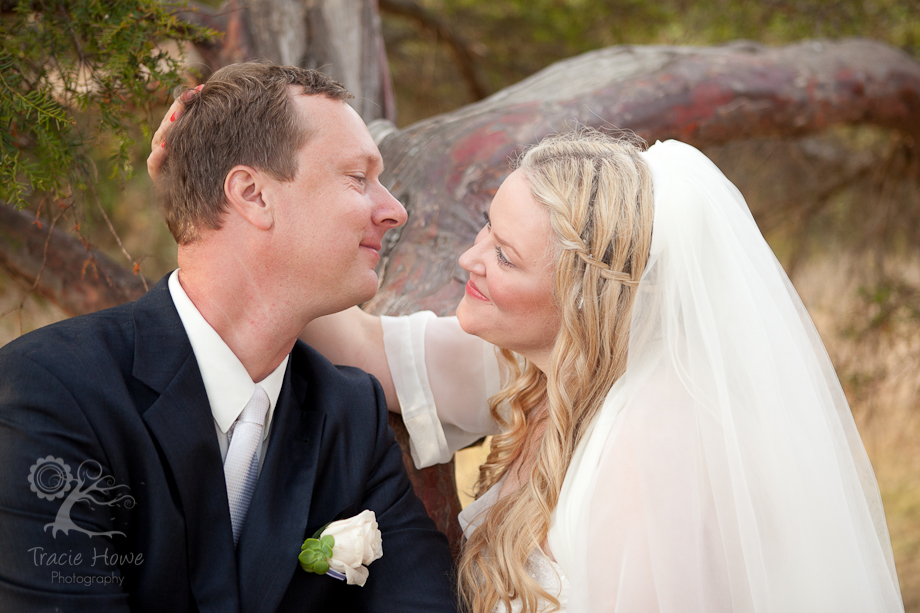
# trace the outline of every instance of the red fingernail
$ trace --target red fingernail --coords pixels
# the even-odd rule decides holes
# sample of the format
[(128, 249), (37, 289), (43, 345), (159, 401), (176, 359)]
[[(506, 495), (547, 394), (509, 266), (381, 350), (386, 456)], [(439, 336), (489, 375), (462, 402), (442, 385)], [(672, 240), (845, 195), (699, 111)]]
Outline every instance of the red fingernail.
[(166, 141), (162, 142), (160, 146), (161, 148), (165, 148), (165, 142)]
[(201, 91), (204, 86), (204, 84), (201, 84), (195, 88), (196, 90)]
[(175, 121), (176, 117), (175, 111), (170, 117), (170, 121), (172, 122)]

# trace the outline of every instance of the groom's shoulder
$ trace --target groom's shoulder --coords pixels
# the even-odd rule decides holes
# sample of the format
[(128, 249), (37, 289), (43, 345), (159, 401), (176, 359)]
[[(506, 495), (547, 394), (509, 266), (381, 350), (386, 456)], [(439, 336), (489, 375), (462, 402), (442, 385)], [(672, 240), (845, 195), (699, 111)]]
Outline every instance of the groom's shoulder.
[(136, 356), (136, 349), (142, 338), (145, 345), (160, 353), (191, 350), (168, 290), (166, 275), (144, 295), (137, 300), (64, 320), (45, 326), (23, 335), (0, 348), (0, 362), (21, 364), (24, 369), (39, 366), (54, 374), (61, 372), (76, 376), (89, 372), (94, 376), (130, 376)]
[(313, 388), (316, 393), (338, 396), (345, 400), (353, 401), (359, 399), (363, 400), (362, 405), (375, 406), (378, 400), (383, 400), (382, 388), (373, 376), (358, 368), (333, 364), (317, 351), (299, 339), (291, 352), (291, 364), (292, 372), (306, 381), (309, 387)]
[(93, 313), (74, 317), (48, 325), (22, 335), (0, 348), (0, 361), (11, 360), (37, 364), (53, 371), (59, 368), (66, 370), (79, 369), (81, 365), (88, 368), (98, 368), (100, 357), (110, 355), (115, 363), (129, 361), (133, 350), (135, 328), (132, 315), (134, 303), (129, 303)]

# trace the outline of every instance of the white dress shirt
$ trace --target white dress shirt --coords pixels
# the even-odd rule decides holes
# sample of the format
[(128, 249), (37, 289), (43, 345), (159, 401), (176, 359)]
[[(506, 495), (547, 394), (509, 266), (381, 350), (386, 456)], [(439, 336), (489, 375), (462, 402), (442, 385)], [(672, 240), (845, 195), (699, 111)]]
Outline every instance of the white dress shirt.
[(277, 368), (260, 382), (253, 382), (245, 367), (225, 342), (203, 317), (182, 288), (177, 270), (170, 275), (168, 286), (173, 301), (191, 344), (204, 384), (214, 421), (223, 462), (226, 460), (231, 429), (250, 399), (257, 383), (265, 390), (270, 402), (264, 425), (259, 457), (259, 471), (261, 469), (269, 438), (273, 414), (283, 381), (289, 355), (284, 358)]

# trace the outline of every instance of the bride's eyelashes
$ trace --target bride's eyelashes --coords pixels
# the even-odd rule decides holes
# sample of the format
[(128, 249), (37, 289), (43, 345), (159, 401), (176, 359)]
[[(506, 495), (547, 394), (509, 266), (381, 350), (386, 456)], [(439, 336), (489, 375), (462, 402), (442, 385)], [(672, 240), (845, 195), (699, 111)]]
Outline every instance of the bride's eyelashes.
[[(503, 253), (500, 246), (496, 246), (495, 249), (496, 257), (499, 265), (507, 267), (513, 267), (514, 265), (511, 261), (506, 258)], [(487, 227), (491, 228), (491, 221), (487, 210), (482, 213), (486, 226)]]
[(502, 252), (501, 247), (497, 246), (495, 248), (496, 255), (499, 265), (508, 267), (512, 267), (515, 265), (506, 258)]

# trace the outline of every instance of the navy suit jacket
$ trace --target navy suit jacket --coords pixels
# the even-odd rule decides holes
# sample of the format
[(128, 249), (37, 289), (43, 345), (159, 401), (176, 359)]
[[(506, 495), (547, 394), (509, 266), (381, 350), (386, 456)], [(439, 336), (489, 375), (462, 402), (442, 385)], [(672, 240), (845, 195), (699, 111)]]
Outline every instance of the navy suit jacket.
[[(45, 327), (13, 341), (0, 350), (0, 611), (202, 611), (225, 612), (312, 611), (454, 611), (456, 607), (447, 540), (435, 527), (412, 490), (387, 418), (384, 396), (376, 380), (360, 370), (332, 365), (300, 340), (293, 349), (272, 421), (268, 450), (238, 546), (234, 549), (221, 457), (210, 408), (198, 365), (164, 279), (139, 301)], [(327, 522), (356, 515), (366, 508), (375, 511), (383, 537), (384, 556), (369, 566), (370, 576), (364, 588), (303, 571), (296, 560), (303, 540)]]

